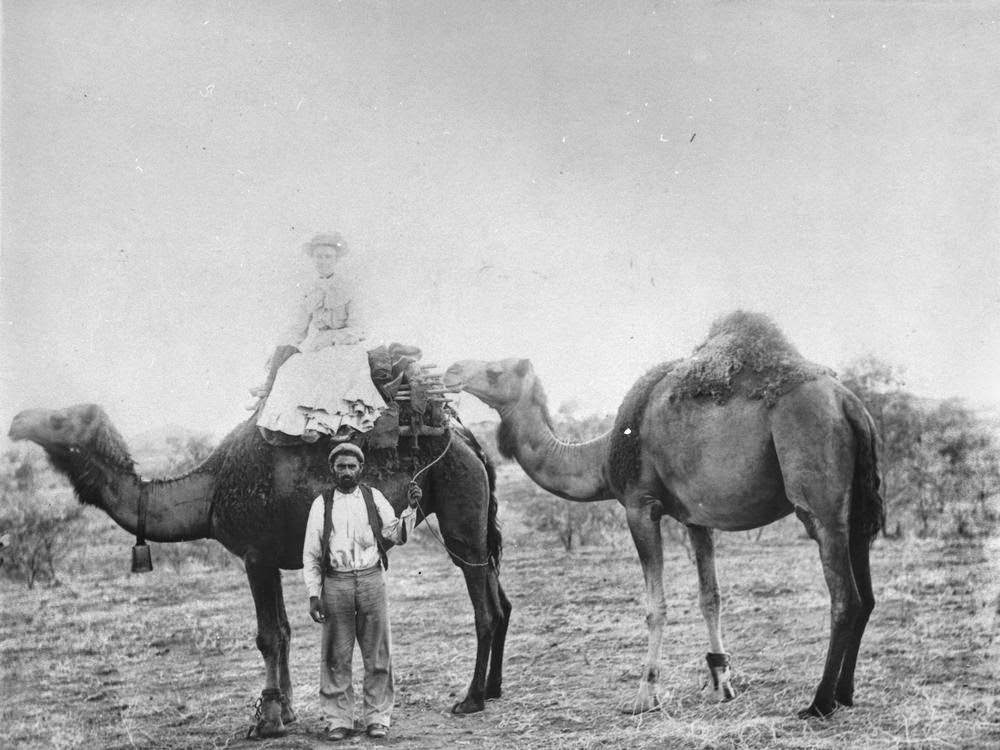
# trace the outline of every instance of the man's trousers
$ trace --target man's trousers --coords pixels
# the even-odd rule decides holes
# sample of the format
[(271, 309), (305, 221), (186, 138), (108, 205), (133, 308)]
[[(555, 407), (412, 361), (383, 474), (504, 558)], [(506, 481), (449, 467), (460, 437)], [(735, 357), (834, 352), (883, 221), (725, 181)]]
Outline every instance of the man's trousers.
[(323, 601), (326, 617), (322, 634), (320, 690), (322, 711), (332, 727), (353, 728), (354, 693), (352, 683), (352, 662), (355, 640), (360, 645), (364, 666), (363, 697), (363, 715), (365, 727), (375, 723), (389, 726), (394, 702), (394, 684), (390, 652), (390, 627), (384, 577), (382, 566), (378, 565), (359, 571), (328, 571), (324, 582)]

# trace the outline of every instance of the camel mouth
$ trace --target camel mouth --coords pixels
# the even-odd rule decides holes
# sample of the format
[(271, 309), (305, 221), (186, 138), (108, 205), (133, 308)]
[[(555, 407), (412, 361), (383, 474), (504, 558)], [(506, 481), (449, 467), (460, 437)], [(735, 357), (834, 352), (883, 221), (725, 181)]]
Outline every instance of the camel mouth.
[(28, 427), (21, 418), (21, 414), (14, 417), (8, 431), (8, 437), (14, 441), (18, 441), (30, 438), (30, 431)]
[(443, 384), (446, 389), (452, 392), (460, 392), (464, 386), (465, 382), (460, 370), (457, 366), (453, 366), (445, 372), (443, 379)]

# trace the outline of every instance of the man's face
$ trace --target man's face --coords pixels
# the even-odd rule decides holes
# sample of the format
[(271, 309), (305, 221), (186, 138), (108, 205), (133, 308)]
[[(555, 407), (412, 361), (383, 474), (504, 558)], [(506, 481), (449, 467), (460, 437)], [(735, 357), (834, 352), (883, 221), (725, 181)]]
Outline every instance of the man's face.
[(335, 457), (332, 469), (337, 487), (339, 489), (346, 492), (352, 492), (357, 485), (364, 465), (354, 455), (342, 454)]

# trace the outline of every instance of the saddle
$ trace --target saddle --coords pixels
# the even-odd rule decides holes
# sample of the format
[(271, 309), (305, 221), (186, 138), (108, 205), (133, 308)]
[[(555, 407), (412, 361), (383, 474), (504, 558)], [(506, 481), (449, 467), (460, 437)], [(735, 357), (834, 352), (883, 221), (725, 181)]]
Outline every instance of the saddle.
[[(454, 413), (449, 404), (442, 374), (434, 371), (436, 364), (421, 364), (422, 350), (418, 347), (394, 342), (388, 346), (382, 345), (367, 351), (372, 381), (386, 402), (387, 408), (379, 417), (371, 431), (349, 438), (364, 448), (395, 453), (402, 438), (409, 438), (408, 455), (416, 455), (420, 438), (445, 435), (449, 428), (449, 420)], [(301, 437), (261, 429), (264, 440), (271, 445), (284, 446), (302, 443)], [(257, 408), (258, 413), (264, 402), (262, 398)]]
[(447, 432), (450, 410), (442, 375), (433, 371), (436, 365), (419, 363), (423, 353), (419, 348), (394, 342), (388, 346), (380, 346), (367, 352), (373, 381), (389, 407), (377, 420), (373, 429), (367, 436), (367, 443), (374, 448), (395, 447), (400, 437), (411, 437), (415, 447), (420, 436), (438, 436)]

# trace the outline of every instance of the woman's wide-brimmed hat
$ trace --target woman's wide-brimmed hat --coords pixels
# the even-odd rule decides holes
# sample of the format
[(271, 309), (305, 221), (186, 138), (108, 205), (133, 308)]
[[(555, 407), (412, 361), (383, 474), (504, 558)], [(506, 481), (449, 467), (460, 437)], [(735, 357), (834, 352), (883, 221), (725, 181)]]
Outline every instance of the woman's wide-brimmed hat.
[(307, 255), (312, 256), (317, 248), (326, 246), (334, 248), (338, 257), (342, 257), (349, 253), (349, 248), (342, 236), (336, 232), (324, 233), (317, 234), (310, 240), (301, 247)]

